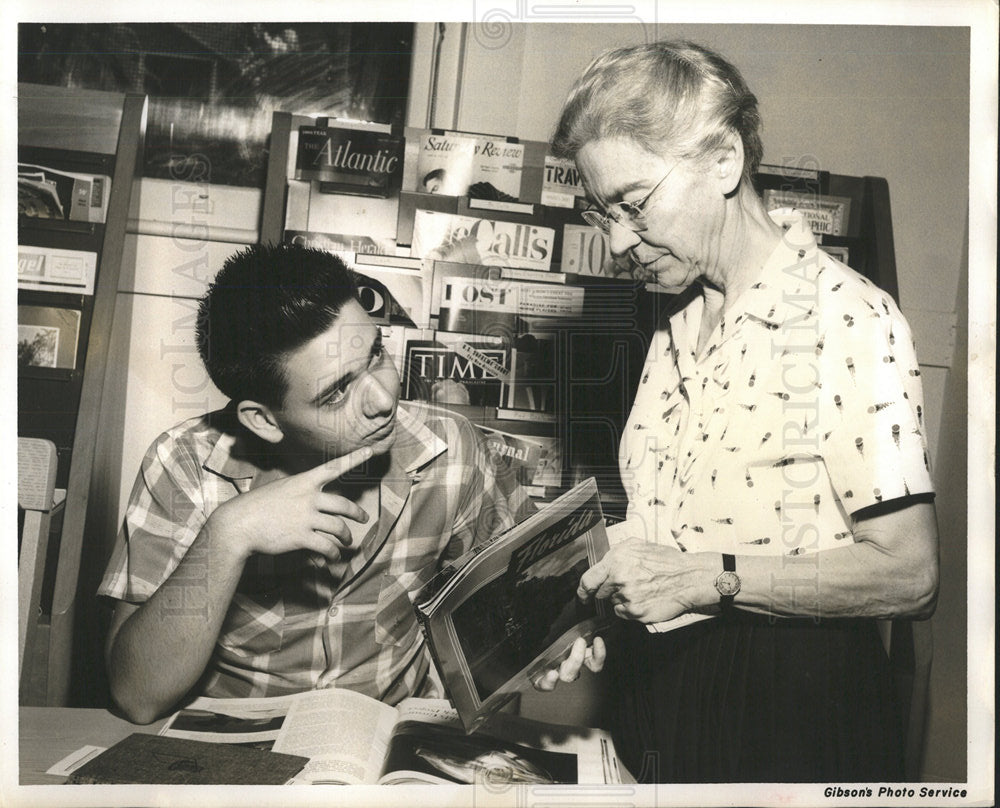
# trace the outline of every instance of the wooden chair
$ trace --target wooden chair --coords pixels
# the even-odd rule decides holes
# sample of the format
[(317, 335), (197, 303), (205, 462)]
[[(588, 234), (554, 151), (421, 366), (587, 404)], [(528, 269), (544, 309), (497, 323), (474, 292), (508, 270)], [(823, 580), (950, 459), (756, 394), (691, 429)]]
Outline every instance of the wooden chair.
[(57, 462), (57, 450), (53, 442), (43, 439), (18, 437), (18, 502), (23, 522), (19, 539), (18, 570), (18, 675), (23, 689), (23, 681), (31, 675), (31, 659), (35, 655), (40, 627), (41, 594), (45, 573), (49, 541), (49, 529), (54, 503)]

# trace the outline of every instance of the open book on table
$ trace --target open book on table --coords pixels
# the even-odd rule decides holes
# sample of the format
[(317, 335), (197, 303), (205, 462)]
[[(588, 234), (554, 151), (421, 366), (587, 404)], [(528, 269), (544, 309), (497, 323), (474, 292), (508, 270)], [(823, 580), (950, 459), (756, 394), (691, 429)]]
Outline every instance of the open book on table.
[(159, 734), (179, 738), (243, 745), (310, 758), (294, 782), (318, 784), (493, 783), (621, 783), (619, 765), (610, 737), (602, 730), (548, 724), (505, 713), (496, 715), (480, 732), (467, 735), (456, 712), (446, 700), (408, 698), (395, 707), (347, 689), (324, 689), (276, 697), (253, 699), (229, 699), (199, 698), (172, 716)]

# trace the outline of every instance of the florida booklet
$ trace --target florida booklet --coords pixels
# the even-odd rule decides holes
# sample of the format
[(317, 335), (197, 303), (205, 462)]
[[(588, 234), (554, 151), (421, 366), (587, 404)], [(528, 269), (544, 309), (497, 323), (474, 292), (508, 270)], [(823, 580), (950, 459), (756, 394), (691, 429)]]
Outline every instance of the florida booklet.
[(394, 707), (353, 691), (333, 688), (259, 699), (231, 699), (199, 698), (172, 716), (159, 734), (168, 738), (245, 746), (277, 753), (276, 759), (308, 760), (292, 784), (472, 784), (485, 782), (547, 784), (601, 784), (622, 782), (619, 766), (610, 737), (602, 730), (548, 724), (505, 713), (496, 716), (479, 732), (467, 734), (453, 707), (446, 700), (409, 698)]
[(466, 730), (472, 732), (511, 699), (533, 687), (533, 679), (565, 658), (578, 636), (589, 641), (611, 625), (604, 601), (581, 602), (576, 593), (581, 575), (608, 551), (608, 541), (596, 481), (589, 478), (507, 531), (478, 546), (444, 568), (418, 594), (414, 605), (444, 683)]

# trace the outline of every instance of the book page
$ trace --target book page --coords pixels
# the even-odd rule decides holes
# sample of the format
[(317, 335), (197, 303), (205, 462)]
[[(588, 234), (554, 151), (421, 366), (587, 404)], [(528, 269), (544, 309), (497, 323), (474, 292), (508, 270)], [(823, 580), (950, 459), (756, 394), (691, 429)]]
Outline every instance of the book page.
[(551, 724), (506, 713), (498, 713), (493, 716), (483, 730), (500, 738), (553, 752), (573, 754), (577, 762), (577, 782), (581, 784), (616, 784), (627, 780), (622, 774), (613, 742), (609, 733), (600, 729), (568, 725)]
[(379, 775), (397, 713), (396, 709), (364, 695), (345, 689), (326, 689), (297, 694), (272, 751), (306, 756), (311, 760), (295, 781), (307, 783), (372, 784)]
[(406, 698), (396, 706), (397, 722), (412, 720), (435, 724), (460, 726), (457, 712), (450, 702), (446, 699)]
[(278, 736), (297, 693), (287, 696), (245, 699), (200, 697), (170, 717), (158, 734), (170, 737), (218, 743), (251, 744), (261, 749), (270, 749)]
[(655, 622), (646, 624), (647, 630), (651, 633), (665, 633), (676, 629), (685, 627), (704, 620), (713, 618), (713, 615), (689, 612), (665, 621)]
[[(449, 783), (454, 781), (429, 767), (411, 766), (407, 752), (400, 753), (400, 748), (409, 748), (408, 737), (414, 735), (414, 728), (424, 725), (446, 728), (445, 731), (461, 732), (461, 723), (456, 710), (447, 699), (406, 698), (397, 705), (397, 721), (388, 745), (381, 776), (377, 782), (382, 785), (394, 785), (412, 783)], [(396, 741), (397, 730), (402, 738)]]
[[(514, 716), (503, 717), (515, 719), (514, 724), (490, 724), (480, 732), (466, 733), (456, 710), (443, 700), (407, 699), (398, 706), (399, 717), (390, 739), (380, 784), (431, 783), (475, 784), (479, 783), (574, 784), (581, 782), (605, 783), (600, 742), (596, 737), (590, 747), (584, 747), (586, 758), (582, 767), (576, 738), (591, 737), (595, 731), (528, 722), (522, 726)], [(581, 780), (581, 772), (589, 779)]]

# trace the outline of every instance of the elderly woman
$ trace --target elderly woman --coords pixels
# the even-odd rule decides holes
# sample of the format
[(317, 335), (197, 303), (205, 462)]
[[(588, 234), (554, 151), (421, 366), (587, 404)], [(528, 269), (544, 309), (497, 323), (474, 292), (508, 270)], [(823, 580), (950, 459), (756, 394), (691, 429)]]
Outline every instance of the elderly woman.
[(615, 671), (614, 726), (619, 751), (636, 776), (645, 781), (861, 781), (902, 779), (902, 731), (876, 619), (928, 617), (934, 608), (938, 583), (936, 519), (923, 430), (919, 372), (908, 327), (890, 296), (824, 252), (794, 211), (767, 212), (751, 183), (762, 156), (758, 104), (738, 71), (713, 51), (690, 43), (663, 42), (611, 51), (593, 61), (568, 95), (554, 139), (555, 153), (575, 159), (593, 208), (584, 217), (607, 235), (613, 255), (630, 258), (637, 278), (684, 289), (652, 342), (621, 446), (621, 473), (629, 498), (628, 518), (617, 527), (611, 551), (581, 578), (580, 596), (610, 599), (624, 629), (607, 656)]

